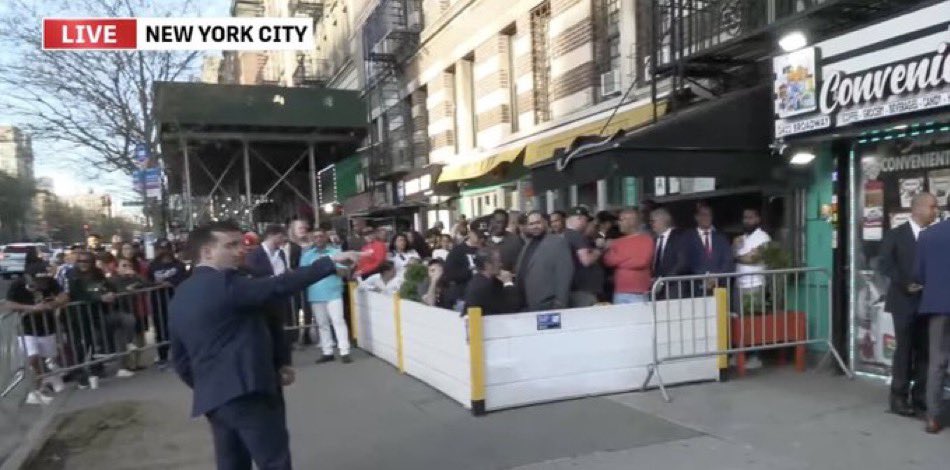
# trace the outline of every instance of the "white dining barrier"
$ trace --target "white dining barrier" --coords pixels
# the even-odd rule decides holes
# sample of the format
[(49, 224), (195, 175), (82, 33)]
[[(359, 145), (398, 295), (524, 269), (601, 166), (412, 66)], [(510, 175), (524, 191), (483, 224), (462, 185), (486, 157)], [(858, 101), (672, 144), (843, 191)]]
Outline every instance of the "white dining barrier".
[[(438, 390), (478, 414), (488, 411), (573, 398), (635, 390), (642, 386), (653, 357), (653, 304), (599, 306), (580, 309), (489, 316), (471, 315), (478, 328), (454, 312), (378, 293), (357, 290), (353, 296), (356, 306), (356, 334), (358, 346)], [(657, 310), (657, 330), (665, 348), (686, 352), (717, 344), (718, 333), (715, 298), (704, 298), (660, 301)], [(666, 385), (719, 379), (719, 365), (715, 356), (689, 359), (664, 364), (663, 377)], [(680, 321), (681, 312), (689, 312), (688, 321)], [(669, 328), (670, 315), (675, 315), (675, 328)]]
[(402, 323), (403, 361), (405, 372), (437, 389), (467, 408), (471, 407), (471, 382), (469, 346), (466, 339), (466, 320), (453, 311), (432, 307), (417, 302), (402, 300), (400, 316)]
[(393, 365), (398, 367), (397, 344), (395, 321), (395, 301), (393, 296), (364, 290), (358, 288), (356, 292), (358, 320), (357, 338), (359, 347), (379, 358)]
[[(487, 411), (564, 399), (634, 390), (639, 388), (646, 377), (648, 365), (653, 361), (652, 304), (634, 305), (619, 305), (484, 317), (484, 345), (486, 385), (485, 402)], [(717, 361), (715, 357), (680, 361), (664, 367), (664, 378), (668, 384), (714, 380), (720, 376)], [(704, 339), (716, 344), (716, 311), (714, 298), (664, 301), (702, 304), (693, 320), (698, 334), (707, 335)], [(696, 338), (693, 334), (683, 334), (677, 329), (671, 333), (674, 348), (692, 348), (692, 344), (682, 344), (681, 338)], [(669, 321), (660, 310), (658, 320), (661, 325)]]

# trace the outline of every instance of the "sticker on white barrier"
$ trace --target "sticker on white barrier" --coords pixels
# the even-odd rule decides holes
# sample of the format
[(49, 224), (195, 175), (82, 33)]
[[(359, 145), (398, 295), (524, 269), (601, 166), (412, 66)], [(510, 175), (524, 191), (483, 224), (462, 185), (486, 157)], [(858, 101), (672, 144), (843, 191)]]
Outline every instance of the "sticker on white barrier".
[(537, 321), (537, 330), (539, 331), (555, 329), (561, 329), (561, 313), (547, 313), (545, 314), (540, 314), (536, 315)]

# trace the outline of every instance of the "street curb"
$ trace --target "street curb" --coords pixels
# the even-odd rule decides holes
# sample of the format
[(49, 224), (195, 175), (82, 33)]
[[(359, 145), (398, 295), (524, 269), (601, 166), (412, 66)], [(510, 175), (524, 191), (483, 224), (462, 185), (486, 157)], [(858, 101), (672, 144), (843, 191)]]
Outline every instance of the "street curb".
[(0, 466), (0, 470), (20, 470), (38, 454), (53, 434), (56, 428), (55, 424), (58, 420), (60, 413), (73, 392), (71, 388), (61, 393), (49, 406), (45, 407), (44, 411), (36, 422), (32, 425), (21, 443), (7, 458)]

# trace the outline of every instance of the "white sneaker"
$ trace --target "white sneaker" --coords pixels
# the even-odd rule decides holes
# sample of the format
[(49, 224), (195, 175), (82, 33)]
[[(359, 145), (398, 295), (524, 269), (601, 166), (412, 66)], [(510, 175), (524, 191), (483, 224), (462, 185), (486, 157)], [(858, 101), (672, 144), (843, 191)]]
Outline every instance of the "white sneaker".
[(47, 378), (43, 380), (43, 384), (48, 386), (56, 393), (60, 393), (65, 389), (65, 385), (62, 377), (58, 375), (54, 375)]
[(758, 369), (763, 367), (763, 363), (761, 359), (756, 355), (752, 355), (748, 357), (745, 365), (746, 369)]
[(135, 373), (127, 369), (122, 368), (117, 371), (116, 376), (118, 378), (128, 378), (132, 377), (136, 374)]
[(49, 405), (53, 400), (52, 398), (45, 395), (38, 391), (30, 392), (25, 402), (30, 405)]

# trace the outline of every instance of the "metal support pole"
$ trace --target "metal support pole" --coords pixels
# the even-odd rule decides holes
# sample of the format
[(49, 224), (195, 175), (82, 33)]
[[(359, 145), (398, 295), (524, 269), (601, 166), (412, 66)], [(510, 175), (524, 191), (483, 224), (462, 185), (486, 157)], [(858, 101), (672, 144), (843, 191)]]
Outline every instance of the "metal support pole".
[(254, 221), (254, 214), (253, 212), (255, 205), (252, 200), (251, 176), (250, 167), (250, 159), (249, 146), (248, 141), (242, 141), (243, 157), (243, 163), (245, 186), (245, 194), (248, 210), (248, 220), (253, 231)]
[(186, 212), (186, 224), (190, 232), (194, 228), (193, 205), (192, 184), (191, 180), (189, 151), (187, 141), (184, 137), (180, 138), (181, 147), (183, 150), (183, 155), (185, 186), (185, 199), (184, 208)]
[(313, 223), (315, 228), (319, 226), (320, 222), (320, 213), (319, 200), (317, 190), (317, 172), (314, 147), (313, 142), (308, 142), (309, 175), (310, 176), (311, 196), (311, 203), (314, 219)]

